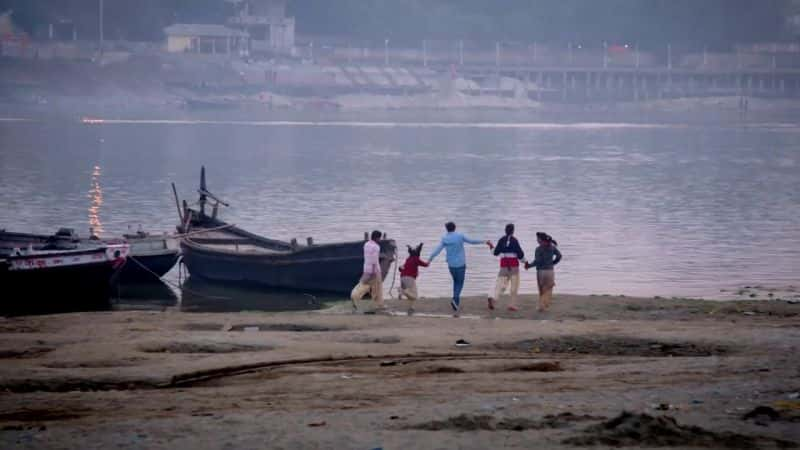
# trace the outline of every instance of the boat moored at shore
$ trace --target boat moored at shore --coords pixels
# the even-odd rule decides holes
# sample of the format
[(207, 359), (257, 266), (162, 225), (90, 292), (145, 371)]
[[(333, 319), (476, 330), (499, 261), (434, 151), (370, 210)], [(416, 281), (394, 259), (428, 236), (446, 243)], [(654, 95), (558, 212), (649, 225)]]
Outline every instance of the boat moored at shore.
[[(348, 293), (359, 279), (363, 266), (363, 252), (364, 240), (318, 244), (309, 237), (304, 245), (295, 240), (287, 242), (260, 236), (218, 219), (219, 205), (229, 206), (206, 190), (205, 171), (204, 167), (201, 172), (199, 208), (195, 210), (188, 207), (185, 202), (180, 210), (181, 223), (177, 228), (182, 235), (180, 244), (184, 262), (191, 276), (218, 282), (315, 292)], [(381, 248), (380, 261), (383, 277), (387, 275), (396, 253), (396, 243), (384, 237), (380, 243)], [(205, 212), (208, 201), (213, 202), (210, 215)]]
[(3, 301), (0, 305), (0, 310), (4, 313), (24, 313), (38, 311), (56, 312), (78, 310), (107, 303), (110, 297), (112, 285), (125, 264), (129, 251), (129, 246), (125, 243), (108, 244), (104, 243), (76, 245), (71, 249), (45, 248), (36, 249), (31, 242), (26, 248), (16, 248), (0, 253), (0, 284), (4, 289)]

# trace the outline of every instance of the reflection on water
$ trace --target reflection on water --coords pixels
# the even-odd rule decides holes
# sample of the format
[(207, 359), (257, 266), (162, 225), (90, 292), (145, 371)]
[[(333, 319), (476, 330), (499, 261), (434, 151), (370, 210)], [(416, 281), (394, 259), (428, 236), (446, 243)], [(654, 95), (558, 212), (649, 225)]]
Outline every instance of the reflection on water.
[(169, 308), (173, 308), (178, 305), (179, 295), (168, 285), (161, 281), (156, 282), (129, 284), (123, 284), (116, 286), (113, 299), (111, 301), (111, 308), (115, 310), (155, 310), (160, 311)]
[(182, 286), (181, 304), (180, 309), (187, 312), (207, 312), (256, 311), (312, 310), (321, 308), (324, 303), (333, 301), (342, 300), (342, 296), (322, 295), (314, 295), (282, 290), (275, 290), (253, 289), (216, 284), (190, 277)]
[(91, 188), (88, 195), (90, 201), (90, 205), (88, 209), (88, 218), (91, 234), (99, 236), (105, 232), (100, 217), (100, 208), (103, 203), (103, 192), (100, 183), (101, 170), (100, 166), (95, 166), (92, 173)]
[(342, 296), (302, 294), (297, 292), (278, 290), (250, 289), (242, 287), (215, 284), (189, 277), (178, 290), (163, 282), (125, 285), (118, 286), (111, 302), (111, 309), (116, 310), (153, 310), (160, 311), (174, 309), (186, 312), (219, 312), (312, 310), (321, 308), (326, 303), (343, 300)]

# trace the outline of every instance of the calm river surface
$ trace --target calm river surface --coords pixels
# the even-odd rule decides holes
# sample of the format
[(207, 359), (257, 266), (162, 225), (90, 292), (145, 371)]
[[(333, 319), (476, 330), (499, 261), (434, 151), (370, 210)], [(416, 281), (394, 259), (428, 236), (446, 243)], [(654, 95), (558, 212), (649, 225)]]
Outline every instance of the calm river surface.
[[(359, 239), (370, 229), (384, 230), (400, 244), (402, 261), (406, 244), (425, 243), (426, 258), (451, 219), (470, 237), (497, 240), (507, 222), (514, 222), (524, 250), (533, 256), (535, 231), (546, 231), (558, 240), (565, 259), (557, 269), (557, 293), (725, 297), (724, 291), (748, 284), (782, 287), (800, 283), (800, 127), (786, 126), (602, 124), (594, 123), (551, 124), (492, 121), (447, 123), (432, 121), (333, 122), (133, 121), (90, 123), (66, 119), (27, 122), (0, 121), (0, 229), (48, 233), (67, 225), (86, 235), (91, 224), (108, 237), (142, 226), (150, 232), (173, 231), (178, 218), (169, 182), (176, 182), (181, 197), (194, 202), (201, 164), (207, 167), (209, 189), (232, 205), (221, 211), (223, 219), (257, 233), (280, 239), (313, 237), (318, 242)], [(469, 248), (466, 294), (486, 294), (492, 285), (498, 263), (483, 245)], [(449, 278), (443, 256), (420, 274), (422, 296), (446, 296), (449, 292)], [(535, 273), (523, 273), (522, 292), (535, 292)]]

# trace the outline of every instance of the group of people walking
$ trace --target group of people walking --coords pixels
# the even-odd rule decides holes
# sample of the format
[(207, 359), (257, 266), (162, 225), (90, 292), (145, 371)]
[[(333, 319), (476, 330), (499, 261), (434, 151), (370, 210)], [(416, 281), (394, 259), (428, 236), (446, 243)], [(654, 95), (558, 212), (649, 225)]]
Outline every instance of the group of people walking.
[[(532, 263), (525, 259), (525, 254), (520, 243), (514, 235), (515, 228), (513, 223), (506, 225), (504, 234), (494, 245), (491, 241), (472, 239), (457, 231), (455, 223), (449, 222), (445, 225), (446, 233), (426, 261), (420, 258), (422, 243), (415, 248), (408, 246), (409, 256), (399, 270), (401, 274), (400, 298), (407, 298), (410, 303), (408, 314), (414, 314), (414, 302), (418, 297), (416, 282), (419, 267), (427, 267), (444, 249), (448, 266), (453, 282), (453, 295), (450, 305), (456, 318), (461, 314), (461, 294), (466, 276), (466, 267), (465, 244), (478, 245), (486, 244), (499, 259), (499, 270), (493, 291), (488, 295), (487, 306), (490, 310), (496, 309), (498, 301), (507, 288), (511, 299), (507, 308), (511, 311), (519, 311), (518, 296), (520, 280), (520, 266), (526, 269), (536, 268), (539, 297), (538, 311), (545, 311), (550, 307), (555, 280), (554, 268), (561, 260), (562, 256), (555, 240), (545, 232), (536, 232), (538, 245)], [(383, 300), (381, 268), (379, 262), (380, 250), (379, 241), (382, 235), (381, 231), (373, 231), (370, 240), (364, 244), (364, 269), (361, 278), (352, 291), (353, 310), (357, 310), (357, 302), (369, 292), (378, 309), (386, 309)]]

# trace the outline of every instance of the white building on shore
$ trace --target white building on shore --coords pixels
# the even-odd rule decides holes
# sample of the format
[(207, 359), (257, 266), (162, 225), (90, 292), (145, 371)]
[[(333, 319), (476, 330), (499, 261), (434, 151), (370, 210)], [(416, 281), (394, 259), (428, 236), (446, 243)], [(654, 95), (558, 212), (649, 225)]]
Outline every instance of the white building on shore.
[(241, 54), (249, 49), (249, 34), (245, 31), (229, 28), (222, 25), (208, 24), (174, 24), (165, 28), (164, 31), (167, 37), (166, 50), (172, 53), (236, 54)]
[(250, 44), (251, 51), (258, 53), (279, 53), (288, 54), (292, 53), (295, 43), (295, 18), (286, 16), (287, 0), (224, 0), (235, 5), (236, 14), (228, 19), (228, 26), (248, 32), (251, 39)]

